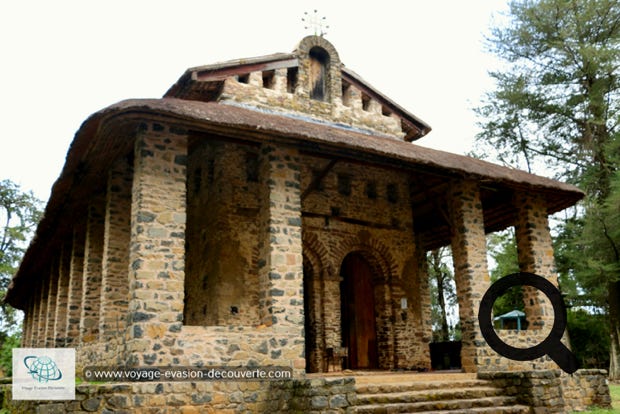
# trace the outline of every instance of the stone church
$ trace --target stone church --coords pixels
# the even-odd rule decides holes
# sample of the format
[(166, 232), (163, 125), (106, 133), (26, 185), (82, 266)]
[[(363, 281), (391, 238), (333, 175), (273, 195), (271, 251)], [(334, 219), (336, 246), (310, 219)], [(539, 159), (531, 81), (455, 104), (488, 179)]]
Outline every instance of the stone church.
[[(307, 36), (293, 52), (190, 68), (160, 99), (124, 100), (90, 116), (78, 130), (33, 240), (4, 300), (24, 312), (23, 347), (76, 347), (78, 368), (89, 365), (153, 366), (270, 365), (291, 367), (300, 375), (344, 368), (355, 370), (430, 370), (430, 295), (425, 256), (429, 250), (449, 245), (452, 250), (462, 333), (461, 368), (468, 373), (521, 368), (549, 368), (549, 359), (517, 364), (502, 358), (486, 347), (477, 325), (478, 302), (489, 285), (485, 235), (514, 225), (521, 269), (542, 275), (557, 284), (547, 217), (575, 204), (584, 194), (571, 185), (460, 155), (424, 148), (413, 143), (430, 132), (430, 126), (391, 100), (341, 63), (336, 49), (323, 37)], [(529, 325), (543, 328), (554, 317), (538, 291), (530, 290), (526, 299)], [(329, 358), (345, 350), (347, 355), (330, 368)]]

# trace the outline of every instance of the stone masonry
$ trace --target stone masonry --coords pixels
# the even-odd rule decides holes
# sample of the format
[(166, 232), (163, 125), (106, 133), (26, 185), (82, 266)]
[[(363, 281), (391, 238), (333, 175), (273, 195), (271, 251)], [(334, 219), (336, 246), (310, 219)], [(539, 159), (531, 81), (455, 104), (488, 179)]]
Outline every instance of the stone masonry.
[(450, 195), (453, 229), (452, 247), (457, 295), (459, 299), (459, 315), (461, 323), (462, 339), (461, 364), (465, 372), (475, 372), (482, 366), (478, 355), (487, 348), (480, 332), (478, 321), (478, 309), (483, 295), (490, 284), (486, 259), (486, 240), (484, 232), (484, 222), (478, 186), (475, 182), (467, 181), (454, 184)]
[[(543, 276), (557, 286), (557, 281), (551, 237), (549, 231), (545, 201), (543, 197), (523, 193), (515, 196), (515, 203), (519, 211), (517, 224), (515, 226), (520, 268), (521, 271), (533, 273)], [(523, 286), (524, 298), (529, 325), (534, 329), (549, 332), (553, 323), (553, 310), (546, 296), (535, 288)]]
[[(160, 407), (175, 407), (171, 412), (291, 412), (342, 413), (355, 403), (353, 379), (306, 378), (306, 374), (353, 368), (424, 371), (430, 369), (431, 304), (426, 252), (450, 244), (452, 251), (462, 333), (462, 370), (483, 375), (497, 371), (547, 370), (555, 366), (548, 358), (518, 364), (500, 357), (486, 345), (479, 331), (477, 313), (481, 298), (490, 284), (486, 256), (486, 233), (515, 225), (521, 270), (543, 275), (557, 285), (547, 215), (574, 204), (583, 194), (572, 186), (475, 160), (412, 145), (431, 129), (342, 65), (336, 49), (322, 37), (307, 36), (292, 53), (192, 68), (159, 100), (125, 101), (89, 117), (77, 135), (34, 241), (10, 287), (6, 301), (24, 310), (24, 347), (76, 347), (78, 377), (85, 366), (168, 367), (199, 366), (280, 366), (293, 369), (295, 380), (269, 383), (212, 383), (86, 384), (78, 388), (78, 401), (40, 404), (46, 412), (159, 412)], [(552, 323), (552, 313), (540, 292), (528, 290), (525, 297), (529, 323), (536, 331), (501, 333), (507, 340), (524, 345), (538, 339)], [(553, 377), (566, 397), (577, 388), (570, 380)], [(599, 386), (600, 372), (579, 381), (585, 388)], [(598, 401), (591, 393), (568, 404), (575, 407)], [(349, 356), (335, 361), (327, 356), (347, 345)], [(511, 376), (499, 378), (509, 389), (515, 381)], [(531, 404), (555, 406), (555, 402), (531, 400)]]

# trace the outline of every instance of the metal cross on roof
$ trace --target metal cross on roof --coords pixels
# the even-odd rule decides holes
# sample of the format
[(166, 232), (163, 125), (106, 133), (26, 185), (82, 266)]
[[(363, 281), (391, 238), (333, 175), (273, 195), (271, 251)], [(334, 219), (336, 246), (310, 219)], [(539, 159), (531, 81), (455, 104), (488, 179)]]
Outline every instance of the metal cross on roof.
[(327, 34), (326, 28), (327, 30), (330, 26), (326, 24), (326, 17), (319, 17), (317, 9), (314, 9), (312, 14), (304, 11), (304, 17), (301, 19), (305, 25), (304, 27), (307, 31), (308, 29), (313, 31), (315, 36), (320, 36), (322, 37)]

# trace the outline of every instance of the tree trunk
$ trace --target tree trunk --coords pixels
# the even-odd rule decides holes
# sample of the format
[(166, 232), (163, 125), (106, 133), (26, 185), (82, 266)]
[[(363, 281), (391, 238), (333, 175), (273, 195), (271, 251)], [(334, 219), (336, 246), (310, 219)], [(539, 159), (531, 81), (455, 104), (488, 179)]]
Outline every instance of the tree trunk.
[(437, 285), (437, 297), (440, 310), (441, 322), (440, 339), (443, 341), (449, 341), (449, 331), (444, 293), (444, 285), (447, 275), (441, 271), (441, 254), (439, 249), (438, 249), (431, 252), (433, 272), (435, 276)]
[(449, 329), (447, 319), (446, 305), (445, 303), (444, 294), (443, 281), (446, 275), (441, 274), (441, 276), (438, 276), (438, 302), (440, 307), (441, 317), (441, 332), (442, 340), (447, 341), (449, 340)]
[(608, 283), (608, 290), (609, 294), (608, 298), (609, 310), (610, 332), (611, 341), (610, 348), (610, 356), (609, 379), (613, 381), (620, 380), (620, 281), (616, 281)]

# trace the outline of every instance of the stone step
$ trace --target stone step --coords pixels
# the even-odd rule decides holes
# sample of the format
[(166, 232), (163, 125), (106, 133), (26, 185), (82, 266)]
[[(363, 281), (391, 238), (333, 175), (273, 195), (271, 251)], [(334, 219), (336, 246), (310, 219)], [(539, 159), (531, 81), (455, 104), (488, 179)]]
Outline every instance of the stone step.
[(358, 394), (373, 394), (399, 392), (410, 391), (433, 390), (442, 389), (465, 388), (482, 386), (486, 386), (490, 384), (489, 381), (473, 379), (462, 379), (464, 380), (441, 381), (431, 381), (427, 382), (421, 381), (409, 381), (389, 382), (385, 383), (381, 382), (361, 383), (356, 383), (355, 387)]
[(453, 381), (470, 380), (476, 380), (478, 376), (474, 373), (450, 372), (449, 373), (441, 372), (420, 373), (400, 372), (372, 372), (364, 374), (355, 375), (356, 383), (362, 384), (369, 383), (403, 382), (419, 382), (423, 383), (434, 382), (441, 382), (448, 383)]
[(451, 413), (499, 413), (522, 414), (529, 413), (529, 408), (524, 406), (516, 405), (516, 399), (513, 397), (499, 396), (468, 399), (443, 400), (412, 402), (390, 403), (381, 403), (357, 405), (349, 409), (347, 413), (356, 414), (384, 414), (407, 413), (440, 413), (444, 414)]
[(482, 386), (466, 388), (455, 388), (431, 389), (371, 394), (358, 394), (357, 399), (358, 405), (363, 404), (403, 403), (410, 403), (428, 401), (450, 400), (471, 399), (500, 396), (504, 390), (494, 387)]
[(433, 411), (428, 411), (423, 414), (427, 414), (495, 414), (530, 414), (531, 410), (530, 407), (522, 405), (510, 405), (512, 406), (496, 407), (481, 407), (466, 409), (449, 410)]

